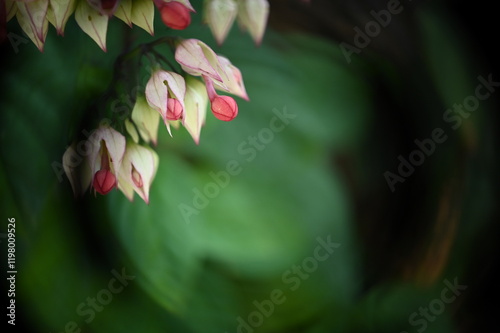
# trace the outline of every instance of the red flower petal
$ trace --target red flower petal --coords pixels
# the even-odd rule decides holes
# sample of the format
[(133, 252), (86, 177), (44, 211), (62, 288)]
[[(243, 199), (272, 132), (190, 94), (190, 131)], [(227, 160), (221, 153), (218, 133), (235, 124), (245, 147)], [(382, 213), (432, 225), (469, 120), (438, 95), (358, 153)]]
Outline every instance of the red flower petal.
[(165, 3), (160, 7), (161, 16), (162, 20), (166, 26), (176, 30), (182, 30), (186, 28), (190, 25), (191, 21), (190, 10), (182, 4), (178, 2), (172, 1), (174, 2)]
[(114, 174), (107, 170), (100, 170), (95, 173), (93, 182), (93, 186), (97, 192), (98, 192), (102, 195), (105, 195), (111, 191), (116, 185), (116, 178)]
[(167, 120), (177, 120), (181, 118), (183, 113), (183, 108), (181, 104), (178, 100), (173, 98), (169, 98), (167, 102)]

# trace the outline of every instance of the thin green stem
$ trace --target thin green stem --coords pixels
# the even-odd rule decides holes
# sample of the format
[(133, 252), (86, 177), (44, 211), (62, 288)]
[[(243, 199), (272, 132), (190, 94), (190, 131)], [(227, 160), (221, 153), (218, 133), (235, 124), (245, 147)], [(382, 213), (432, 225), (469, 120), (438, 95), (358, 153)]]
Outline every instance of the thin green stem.
[(165, 57), (157, 51), (153, 49), (151, 52), (154, 56), (162, 61), (168, 66), (169, 66), (172, 71), (177, 72), (177, 71), (170, 61)]

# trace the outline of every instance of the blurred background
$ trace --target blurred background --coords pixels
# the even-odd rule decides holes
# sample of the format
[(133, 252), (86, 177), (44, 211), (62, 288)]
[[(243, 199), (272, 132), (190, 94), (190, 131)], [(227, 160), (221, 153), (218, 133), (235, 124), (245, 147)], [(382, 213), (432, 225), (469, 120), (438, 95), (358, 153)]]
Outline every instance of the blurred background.
[[(498, 94), (492, 84), (490, 97), (480, 102), (475, 112), (446, 113), (475, 93), (481, 77), (499, 82), (496, 17), (492, 4), (485, 2), (401, 1), (401, 11), (366, 44), (346, 58), (346, 44), (356, 47), (356, 26), (363, 31), (375, 12), (388, 9), (395, 1), (272, 1), (269, 27), (259, 48), (235, 26), (223, 46), (217, 46), (202, 18), (202, 1), (191, 1), (197, 10), (191, 26), (179, 34), (164, 27), (157, 16), (155, 22), (156, 38), (114, 19), (110, 21), (106, 54), (70, 19), (63, 39), (50, 30), (43, 54), (30, 42), (6, 40), (1, 44), (0, 153), (0, 195), (2, 263), (7, 261), (7, 218), (16, 218), (16, 329), (35, 332), (153, 332), (206, 333), (441, 332), (492, 332), (497, 325), (494, 319), (499, 310), (495, 277), (498, 266), (498, 159), (496, 154)], [(117, 56), (127, 48), (166, 35), (200, 38), (241, 69), (251, 102), (238, 99), (239, 115), (232, 123), (222, 123), (209, 114), (197, 146), (184, 129), (174, 130), (172, 139), (161, 125), (157, 149), (161, 164), (151, 189), (149, 206), (136, 197), (132, 204), (117, 190), (104, 197), (90, 194), (75, 200), (68, 179), (56, 169), (67, 146), (85, 130), (93, 130), (96, 118), (109, 108), (106, 97), (126, 94), (135, 83), (112, 80)], [(397, 169), (418, 147), (414, 141), (430, 140), (436, 130), (446, 137), (414, 170), (403, 177)], [(124, 62), (118, 70), (122, 78), (145, 75), (145, 68)], [(221, 186), (211, 186), (227, 171), (232, 160), (240, 166), (237, 173)], [(16, 21), (10, 21), (6, 29), (22, 36)], [(386, 172), (402, 178), (389, 186)], [(282, 130), (272, 130), (280, 120)], [(186, 218), (185, 206), (193, 208)], [(165, 46), (165, 57), (172, 57)]]

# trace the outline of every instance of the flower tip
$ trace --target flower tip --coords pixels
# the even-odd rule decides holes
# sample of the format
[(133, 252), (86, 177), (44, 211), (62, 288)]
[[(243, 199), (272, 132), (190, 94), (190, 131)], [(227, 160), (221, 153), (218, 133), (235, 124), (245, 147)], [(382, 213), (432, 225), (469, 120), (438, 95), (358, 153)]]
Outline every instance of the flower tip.
[(40, 43), (42, 44), (37, 45), (38, 50), (42, 53), (44, 53), (44, 48), (45, 44), (44, 43)]
[(211, 104), (211, 108), (212, 112), (217, 119), (224, 121), (231, 121), (237, 116), (238, 112), (238, 106), (236, 102), (232, 97), (228, 96), (217, 96), (212, 100)]
[(217, 46), (221, 47), (224, 43), (227, 36), (227, 34), (223, 35), (218, 35), (214, 34), (214, 37), (217, 44)]
[(260, 47), (262, 43), (263, 37), (264, 36), (260, 36), (262, 37), (254, 38), (254, 43), (256, 47)]
[(169, 121), (165, 118), (164, 119), (164, 123), (170, 136), (173, 137), (171, 130)]

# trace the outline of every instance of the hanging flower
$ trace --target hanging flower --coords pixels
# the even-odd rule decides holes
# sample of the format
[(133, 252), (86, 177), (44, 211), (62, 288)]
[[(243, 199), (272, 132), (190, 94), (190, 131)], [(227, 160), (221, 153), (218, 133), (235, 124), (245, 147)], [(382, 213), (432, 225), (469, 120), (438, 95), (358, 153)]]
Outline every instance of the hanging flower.
[(175, 56), (176, 61), (180, 64), (183, 70), (192, 75), (197, 76), (203, 76), (210, 79), (215, 85), (219, 89), (223, 90), (247, 100), (248, 98), (244, 85), (241, 73), (227, 58), (217, 55), (208, 45), (196, 39), (188, 39), (180, 42), (176, 49)]
[(185, 116), (183, 120), (183, 125), (190, 134), (196, 144), (199, 144), (201, 128), (205, 123), (207, 106), (209, 101), (205, 85), (200, 81), (192, 77), (186, 79), (185, 113)]
[(218, 44), (221, 45), (227, 36), (236, 18), (238, 11), (238, 6), (236, 0), (206, 0), (204, 8), (204, 20), (208, 25)]
[(149, 205), (149, 190), (158, 168), (159, 162), (159, 157), (151, 148), (139, 145), (129, 140), (126, 145), (126, 149), (121, 169), (120, 170), (118, 178), (118, 187), (131, 202), (133, 199), (133, 193), (135, 192)]
[(237, 19), (239, 24), (242, 29), (248, 31), (257, 45), (261, 43), (265, 30), (269, 13), (269, 4), (267, 0), (238, 0), (238, 15)]
[[(154, 109), (158, 111), (163, 119), (168, 131), (171, 135), (170, 125), (169, 121), (173, 120), (182, 119), (184, 112), (184, 100), (186, 89), (184, 78), (179, 74), (158, 69), (159, 70), (154, 71), (146, 86), (146, 90), (145, 93), (148, 104)], [(175, 99), (175, 101), (170, 100)]]
[(221, 96), (217, 94), (213, 85), (212, 81), (208, 78), (204, 77), (205, 82), (208, 96), (211, 104), (211, 108), (212, 112), (217, 119), (224, 121), (231, 121), (237, 116), (238, 112), (238, 106), (236, 102), (232, 97), (226, 96)]
[(126, 141), (124, 136), (109, 126), (103, 126), (94, 131), (93, 133), (89, 138), (92, 148), (89, 158), (90, 169), (93, 176), (93, 180), (92, 184), (94, 189), (101, 194), (106, 194), (116, 186), (116, 176), (120, 169), (125, 150)]
[(171, 1), (167, 2), (160, 0), (155, 0), (155, 5), (159, 8), (161, 15), (162, 21), (166, 26), (176, 30), (184, 30), (190, 25), (191, 21), (191, 16), (190, 12), (194, 11), (191, 5), (187, 6), (181, 1)]

